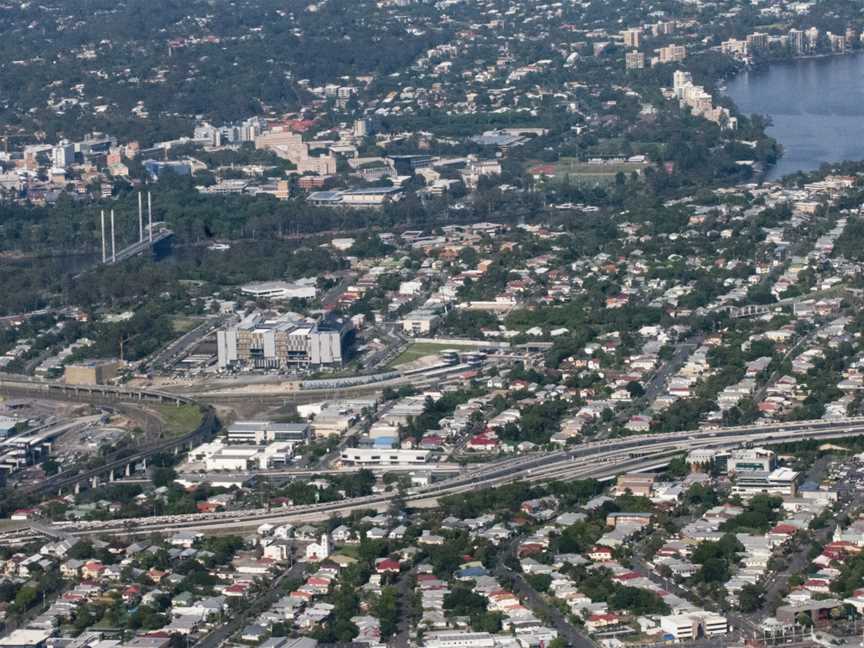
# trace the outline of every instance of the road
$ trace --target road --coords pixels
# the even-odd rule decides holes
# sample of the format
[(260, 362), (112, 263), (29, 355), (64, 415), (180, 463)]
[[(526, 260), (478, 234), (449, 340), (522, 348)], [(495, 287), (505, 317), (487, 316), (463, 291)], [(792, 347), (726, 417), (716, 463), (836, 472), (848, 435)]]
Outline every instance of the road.
[(182, 359), (202, 340), (225, 324), (231, 317), (223, 315), (223, 316), (207, 318), (194, 328), (170, 343), (150, 358), (140, 364), (160, 369), (169, 369)]
[(551, 604), (532, 587), (524, 578), (522, 574), (513, 570), (506, 565), (506, 560), (514, 557), (518, 545), (522, 538), (517, 538), (509, 543), (504, 551), (499, 554), (494, 573), (496, 577), (503, 584), (511, 581), (513, 590), (533, 610), (549, 621), (558, 633), (560, 638), (565, 639), (572, 648), (596, 648), (595, 643), (583, 632), (569, 621), (557, 607)]
[(649, 402), (653, 401), (666, 387), (669, 377), (678, 371), (686, 362), (693, 350), (699, 347), (702, 343), (705, 335), (697, 334), (675, 345), (672, 357), (662, 365), (654, 375), (646, 382), (644, 398)]
[(391, 648), (409, 648), (410, 644), (410, 633), (412, 625), (414, 593), (411, 587), (413, 570), (409, 570), (401, 573), (396, 584), (396, 589), (398, 594), (399, 608), (399, 619), (397, 632), (391, 639), (389, 643)]
[[(803, 572), (811, 563), (810, 550), (813, 543), (807, 542), (795, 548), (792, 554), (786, 557), (786, 567), (782, 570), (771, 575), (763, 584), (766, 592), (763, 605), (761, 609), (747, 616), (752, 623), (757, 624), (768, 615), (773, 603), (779, 601), (787, 587), (791, 576)], [(829, 542), (833, 535), (839, 519), (864, 505), (864, 492), (856, 488), (849, 489), (841, 482), (840, 487), (840, 507), (830, 519), (825, 527), (811, 532), (811, 540), (822, 547)], [(808, 474), (808, 481), (818, 481), (818, 477), (828, 462), (826, 457), (817, 462)]]
[[(606, 480), (625, 472), (655, 470), (665, 466), (671, 458), (697, 448), (728, 449), (746, 443), (770, 444), (811, 438), (830, 439), (864, 435), (864, 417), (838, 421), (808, 421), (792, 423), (777, 423), (698, 431), (635, 436), (590, 442), (568, 450), (527, 454), (477, 466), (455, 477), (408, 491), (404, 500), (412, 507), (435, 507), (439, 498), (520, 481), (544, 481), (591, 478)], [(140, 518), (99, 522), (60, 522), (56, 527), (80, 535), (98, 535), (103, 533), (142, 534), (190, 529), (217, 531), (249, 529), (265, 522), (279, 524), (325, 520), (332, 515), (343, 515), (359, 508), (385, 510), (390, 504), (391, 494), (385, 493), (319, 504), (288, 507), (280, 510), (252, 509), (214, 513)]]
[(364, 365), (364, 371), (373, 370), (382, 370), (400, 354), (409, 342), (409, 340), (395, 329), (395, 325), (385, 323), (375, 329), (380, 331), (385, 339), (383, 348), (370, 354), (365, 360)]
[[(788, 587), (789, 577), (802, 571), (810, 564), (810, 556), (811, 542), (795, 548), (791, 555), (786, 557), (786, 567), (780, 571), (773, 573), (761, 583), (765, 591), (764, 603), (760, 609), (750, 613), (744, 613), (732, 610), (722, 612), (711, 600), (702, 601), (703, 608), (726, 615), (737, 636), (748, 632), (750, 637), (757, 637), (761, 631), (760, 624), (769, 615), (773, 605), (781, 599), (783, 591)], [(656, 572), (647, 564), (642, 555), (640, 542), (633, 554), (632, 559), (634, 570), (645, 576), (665, 590), (689, 601), (691, 593), (673, 580), (667, 578)], [(836, 526), (836, 520), (844, 514), (864, 504), (864, 493), (856, 490), (842, 493), (843, 505), (825, 527), (814, 532), (811, 539), (822, 545), (829, 541)], [(829, 461), (828, 457), (818, 460), (808, 473), (808, 481), (818, 481)]]
[(265, 611), (285, 594), (280, 587), (283, 582), (287, 580), (302, 578), (305, 570), (305, 563), (294, 563), (291, 567), (276, 578), (266, 589), (262, 590), (256, 598), (251, 601), (249, 607), (242, 613), (230, 619), (227, 623), (221, 624), (194, 644), (198, 648), (216, 648), (252, 621), (258, 615)]

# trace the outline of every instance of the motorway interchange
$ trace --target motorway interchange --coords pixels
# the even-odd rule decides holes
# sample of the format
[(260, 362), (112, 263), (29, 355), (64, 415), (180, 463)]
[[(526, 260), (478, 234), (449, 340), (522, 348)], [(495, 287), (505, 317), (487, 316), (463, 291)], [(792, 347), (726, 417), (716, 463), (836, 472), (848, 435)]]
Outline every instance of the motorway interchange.
[[(435, 506), (438, 498), (519, 481), (547, 481), (592, 478), (606, 480), (624, 472), (653, 470), (663, 467), (672, 457), (696, 449), (726, 449), (749, 443), (763, 445), (809, 439), (833, 439), (864, 434), (864, 416), (830, 421), (818, 420), (637, 436), (589, 442), (567, 450), (531, 454), (488, 463), (451, 478), (407, 491), (404, 498), (409, 505), (421, 508)], [(386, 509), (392, 502), (392, 492), (312, 505), (294, 506), (272, 510), (261, 508), (214, 513), (151, 517), (92, 522), (63, 522), (38, 528), (39, 533), (81, 536), (111, 534), (135, 535), (183, 530), (233, 531), (254, 528), (264, 523), (279, 524), (315, 521), (359, 509)]]

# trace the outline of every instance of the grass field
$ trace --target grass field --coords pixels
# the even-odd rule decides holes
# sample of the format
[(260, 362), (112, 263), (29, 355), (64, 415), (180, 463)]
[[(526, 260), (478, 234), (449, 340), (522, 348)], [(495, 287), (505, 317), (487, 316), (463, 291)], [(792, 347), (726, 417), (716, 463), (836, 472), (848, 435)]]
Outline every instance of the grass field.
[(472, 351), (477, 349), (473, 347), (455, 346), (450, 344), (425, 342), (423, 343), (412, 343), (398, 356), (390, 363), (391, 368), (399, 365), (409, 363), (428, 355), (435, 355), (444, 350)]
[(645, 163), (635, 162), (595, 163), (583, 162), (574, 158), (562, 158), (557, 163), (539, 164), (529, 167), (529, 173), (549, 176), (556, 182), (562, 182), (567, 179), (574, 183), (604, 183), (614, 181), (616, 175), (620, 172), (628, 175), (634, 172), (640, 173), (647, 167)]
[(178, 316), (172, 319), (172, 328), (177, 333), (185, 333), (193, 329), (201, 323), (202, 319), (182, 316)]
[(183, 404), (177, 406), (166, 404), (154, 405), (165, 425), (165, 433), (166, 437), (180, 436), (194, 431), (200, 424), (202, 420), (202, 415), (199, 407), (195, 405)]

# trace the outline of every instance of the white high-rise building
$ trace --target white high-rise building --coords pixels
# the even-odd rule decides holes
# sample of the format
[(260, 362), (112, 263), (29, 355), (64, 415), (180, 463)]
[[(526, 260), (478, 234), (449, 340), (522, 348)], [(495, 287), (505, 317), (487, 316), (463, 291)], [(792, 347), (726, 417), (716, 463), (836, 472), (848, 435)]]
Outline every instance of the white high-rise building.
[(74, 161), (75, 152), (74, 145), (64, 140), (52, 149), (52, 163), (55, 168), (65, 169), (74, 164), (75, 160)]

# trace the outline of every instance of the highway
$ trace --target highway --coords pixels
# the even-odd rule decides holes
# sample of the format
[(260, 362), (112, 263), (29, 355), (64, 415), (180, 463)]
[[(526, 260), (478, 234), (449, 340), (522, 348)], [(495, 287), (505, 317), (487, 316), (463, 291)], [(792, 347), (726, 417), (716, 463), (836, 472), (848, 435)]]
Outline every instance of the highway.
[[(606, 480), (624, 472), (661, 469), (674, 456), (696, 449), (726, 449), (749, 443), (763, 445), (808, 439), (833, 439), (864, 434), (864, 416), (834, 421), (807, 421), (627, 437), (586, 443), (569, 450), (532, 454), (480, 465), (459, 475), (430, 485), (408, 491), (404, 499), (411, 507), (424, 508), (436, 506), (439, 498), (520, 481), (548, 481), (592, 478)], [(320, 504), (268, 510), (264, 508), (216, 513), (152, 517), (96, 522), (61, 522), (51, 526), (57, 532), (80, 536), (108, 535), (113, 533), (135, 535), (183, 530), (203, 530), (214, 532), (250, 530), (265, 522), (270, 524), (301, 523), (325, 520), (334, 515), (343, 515), (359, 509), (386, 509), (391, 503), (393, 494), (385, 493)]]
[(192, 329), (170, 343), (141, 364), (161, 369), (170, 369), (187, 356), (191, 350), (205, 338), (220, 328), (231, 318), (224, 316), (206, 318), (199, 324)]
[[(107, 458), (105, 463), (92, 469), (73, 471), (65, 471), (41, 481), (20, 485), (19, 492), (35, 494), (56, 491), (73, 487), (77, 484), (102, 477), (116, 470), (119, 471), (129, 465), (144, 461), (155, 454), (170, 451), (176, 447), (199, 441), (215, 431), (218, 424), (213, 411), (206, 411), (201, 424), (197, 429), (183, 436), (158, 441), (152, 444), (131, 449), (128, 453), (120, 452), (119, 456)], [(13, 437), (12, 442), (17, 438)]]
[(110, 402), (121, 401), (136, 402), (151, 401), (178, 404), (199, 404), (196, 400), (181, 394), (149, 389), (138, 389), (109, 385), (77, 385), (32, 378), (15, 374), (0, 373), (0, 393), (38, 398), (68, 400), (82, 400), (90, 402)]

